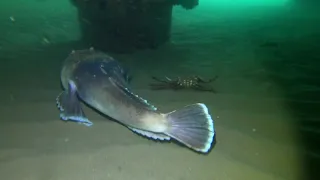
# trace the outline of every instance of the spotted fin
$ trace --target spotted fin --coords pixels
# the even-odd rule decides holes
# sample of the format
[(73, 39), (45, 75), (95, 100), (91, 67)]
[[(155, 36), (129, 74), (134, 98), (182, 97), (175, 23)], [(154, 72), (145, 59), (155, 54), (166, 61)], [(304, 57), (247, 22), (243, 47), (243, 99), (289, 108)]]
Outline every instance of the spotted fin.
[(131, 98), (135, 100), (143, 105), (148, 107), (151, 110), (156, 111), (157, 109), (156, 107), (149, 103), (148, 102), (148, 101), (131, 92), (129, 89), (123, 86), (118, 83), (117, 82), (117, 81), (111, 78), (109, 78), (112, 83), (117, 87), (124, 93)]
[(128, 127), (128, 128), (137, 133), (141, 135), (145, 136), (149, 138), (151, 138), (155, 140), (170, 140), (170, 137), (164, 134), (160, 133), (154, 133), (149, 131), (145, 131), (140, 129), (137, 129), (132, 127)]

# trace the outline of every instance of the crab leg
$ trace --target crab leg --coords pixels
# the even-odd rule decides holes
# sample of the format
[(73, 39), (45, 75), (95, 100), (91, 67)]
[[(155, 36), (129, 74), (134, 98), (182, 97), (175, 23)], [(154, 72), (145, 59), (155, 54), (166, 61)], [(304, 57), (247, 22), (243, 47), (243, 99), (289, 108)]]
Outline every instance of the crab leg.
[(205, 91), (215, 93), (217, 92), (211, 87), (200, 85), (199, 84), (193, 87), (194, 90), (202, 91)]
[(208, 80), (207, 81), (202, 78), (198, 76), (194, 77), (197, 78), (198, 82), (203, 83), (209, 83), (214, 81), (219, 77), (217, 76), (216, 76)]
[(153, 76), (152, 79), (153, 79), (159, 82), (164, 83), (170, 83), (171, 80), (168, 80), (170, 79), (166, 77), (168, 81), (159, 79), (159, 78)]
[(160, 84), (149, 84), (150, 88), (153, 90), (160, 90), (168, 89), (172, 88), (168, 85), (170, 84), (164, 84), (158, 83)]

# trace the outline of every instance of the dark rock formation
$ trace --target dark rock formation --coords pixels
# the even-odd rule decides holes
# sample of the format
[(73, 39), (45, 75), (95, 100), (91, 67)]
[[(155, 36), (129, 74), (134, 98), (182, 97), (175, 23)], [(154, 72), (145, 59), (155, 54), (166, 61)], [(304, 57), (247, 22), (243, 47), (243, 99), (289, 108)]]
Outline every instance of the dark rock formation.
[(172, 12), (172, 7), (175, 5), (180, 5), (187, 9), (191, 9), (198, 4), (198, 0), (71, 0), (72, 4), (76, 6), (78, 10), (78, 16), (83, 40), (89, 44), (99, 49), (109, 51), (121, 53), (131, 52), (139, 49), (156, 48), (170, 39)]

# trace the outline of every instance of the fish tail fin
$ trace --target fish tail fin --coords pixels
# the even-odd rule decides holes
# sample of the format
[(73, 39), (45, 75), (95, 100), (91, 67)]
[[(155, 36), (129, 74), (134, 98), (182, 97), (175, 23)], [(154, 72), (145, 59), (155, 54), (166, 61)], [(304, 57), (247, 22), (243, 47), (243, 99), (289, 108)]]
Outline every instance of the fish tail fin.
[(214, 126), (213, 121), (211, 117), (205, 104), (197, 103), (199, 104), (195, 104), (189, 105), (179, 110), (174, 111), (164, 115), (168, 122), (168, 126), (166, 132), (164, 133), (190, 148), (198, 152), (207, 153), (211, 148), (214, 137), (215, 132), (214, 131)]
[(57, 105), (61, 113), (60, 112), (60, 117), (61, 119), (66, 121), (67, 120), (75, 121), (84, 125), (88, 126), (92, 125), (92, 121), (91, 123), (86, 117), (81, 107), (81, 105), (77, 95), (77, 91), (76, 86), (71, 80), (68, 84), (68, 89), (60, 94), (56, 99)]

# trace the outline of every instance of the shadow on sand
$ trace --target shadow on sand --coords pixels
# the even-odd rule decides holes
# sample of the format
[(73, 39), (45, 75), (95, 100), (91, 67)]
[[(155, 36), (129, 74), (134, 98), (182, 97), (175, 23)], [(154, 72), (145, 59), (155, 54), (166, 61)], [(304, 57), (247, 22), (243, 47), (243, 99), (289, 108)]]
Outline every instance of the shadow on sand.
[(320, 176), (319, 168), (320, 164), (320, 113), (319, 109), (320, 105), (320, 70), (319, 51), (320, 47), (318, 43), (320, 39), (317, 40), (313, 37), (309, 37), (289, 42), (285, 42), (271, 48), (262, 47), (264, 50), (276, 57), (275, 60), (266, 60), (263, 65), (268, 72), (272, 72), (269, 75), (270, 79), (278, 85), (282, 90), (286, 102), (292, 114), (296, 119), (295, 124), (300, 135), (302, 154), (304, 161), (302, 165), (304, 168), (306, 179), (313, 180)]

